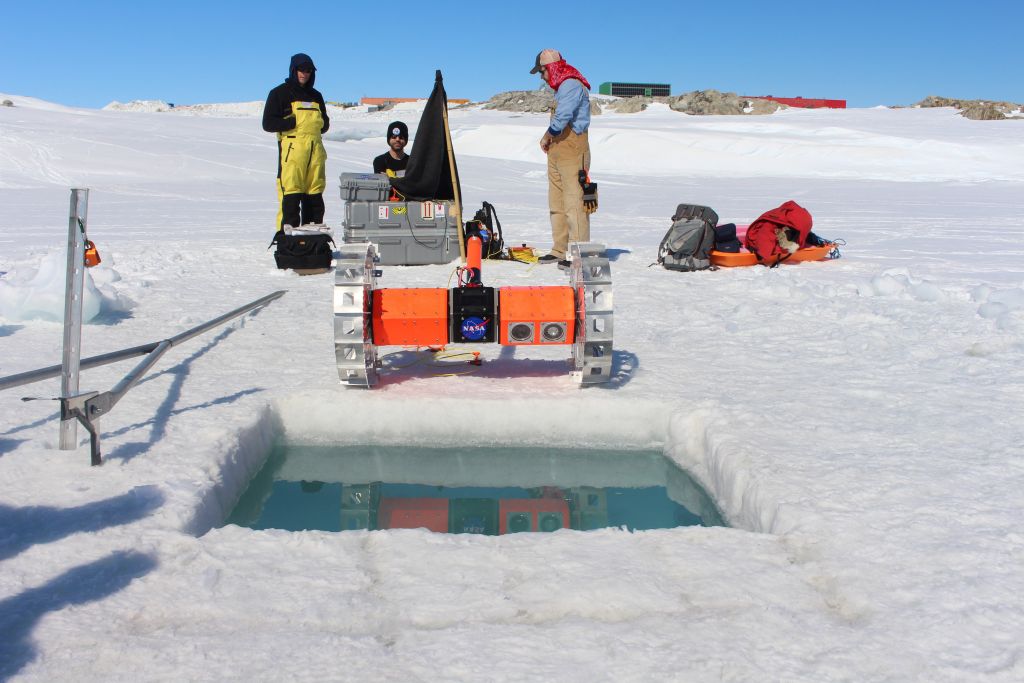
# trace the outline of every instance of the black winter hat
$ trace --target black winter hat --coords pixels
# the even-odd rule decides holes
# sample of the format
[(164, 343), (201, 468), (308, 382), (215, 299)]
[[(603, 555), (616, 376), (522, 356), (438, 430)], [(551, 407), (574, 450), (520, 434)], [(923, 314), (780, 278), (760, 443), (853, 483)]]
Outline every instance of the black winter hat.
[(409, 139), (408, 127), (403, 121), (394, 121), (388, 125), (386, 136), (386, 139), (389, 140), (396, 135), (402, 139), (407, 140)]
[(742, 245), (737, 238), (736, 224), (732, 223), (719, 225), (714, 228), (715, 236), (715, 250), (723, 252), (738, 253)]
[(297, 53), (291, 57), (289, 71), (291, 75), (300, 67), (304, 65), (308, 65), (314, 73), (316, 68), (311, 58), (306, 53)]

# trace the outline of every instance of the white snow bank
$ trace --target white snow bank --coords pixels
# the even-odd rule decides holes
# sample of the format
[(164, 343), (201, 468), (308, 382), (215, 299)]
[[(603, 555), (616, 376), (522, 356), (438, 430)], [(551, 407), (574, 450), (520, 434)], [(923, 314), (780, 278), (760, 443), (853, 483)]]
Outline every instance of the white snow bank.
[(260, 101), (237, 103), (223, 103), (180, 105), (175, 105), (170, 111), (175, 114), (193, 116), (223, 116), (227, 117), (246, 116), (262, 116), (264, 102)]
[[(944, 303), (963, 299), (965, 293), (959, 288), (943, 288), (938, 283), (914, 276), (905, 268), (884, 269), (870, 278), (860, 280), (856, 284), (858, 294), (867, 297), (881, 297), (904, 298), (925, 302)], [(977, 314), (983, 318), (993, 320), (998, 330), (1019, 334), (1024, 331), (1024, 287), (999, 288), (989, 285), (979, 285), (967, 291), (967, 297), (978, 305)]]
[(400, 102), (395, 104), (389, 111), (406, 113), (421, 112), (425, 108), (427, 100), (425, 98), (411, 102)]
[(994, 321), (998, 329), (1019, 335), (1024, 335), (1024, 286), (1012, 289), (996, 289), (985, 286), (980, 286), (972, 293), (974, 300), (980, 303), (978, 311), (980, 316)]
[(946, 294), (934, 283), (913, 277), (907, 269), (903, 268), (887, 269), (865, 281), (857, 283), (858, 291), (862, 296), (896, 296), (905, 295), (921, 301), (942, 302), (946, 300)]
[(323, 136), (324, 140), (339, 142), (344, 142), (352, 140), (368, 140), (376, 138), (383, 139), (383, 134), (379, 127), (365, 127), (347, 127), (336, 130), (331, 130)]
[[(45, 255), (38, 264), (14, 268), (0, 279), (0, 317), (12, 322), (34, 320), (62, 321), (64, 314), (66, 255), (58, 250)], [(121, 279), (117, 271), (102, 264), (85, 270), (82, 307), (82, 322), (90, 322), (108, 314), (129, 311), (133, 305), (109, 285)]]
[[(593, 119), (589, 137), (595, 170), (650, 176), (695, 175), (717, 177), (762, 176), (929, 182), (934, 181), (1024, 181), (1024, 145), (991, 122), (969, 121), (960, 117), (946, 125), (944, 113), (931, 110), (786, 110), (762, 117), (684, 115), (660, 105), (635, 114), (607, 113)], [(541, 163), (545, 160), (536, 143), (536, 130), (543, 130), (544, 115), (479, 112), (453, 112), (450, 118), (477, 124), (452, 132), (460, 154)]]
[(0, 102), (7, 100), (12, 102), (13, 107), (0, 107), (0, 111), (8, 109), (16, 109), (21, 108), (62, 112), (85, 111), (63, 105), (27, 96), (0, 93)]
[[(277, 405), (287, 440), (294, 443), (351, 443), (461, 445), (516, 444), (525, 446), (606, 447), (636, 449), (661, 447), (667, 428), (668, 407), (655, 401), (634, 401), (625, 406), (596, 396), (573, 402), (539, 398), (523, 403), (496, 405), (484, 402), (474, 405), (471, 429), (464, 429), (452, 418), (465, 412), (465, 403), (456, 399), (398, 400), (388, 395), (340, 393), (331, 391), (296, 394), (280, 400)], [(570, 427), (583, 423), (588, 426), (584, 431)], [(331, 418), (340, 414), (347, 416), (343, 421)]]
[(264, 103), (260, 101), (233, 103), (192, 104), (181, 105), (169, 103), (161, 100), (134, 100), (126, 103), (115, 101), (110, 103), (103, 107), (103, 111), (139, 112), (150, 113), (167, 112), (181, 115), (194, 116), (261, 116)]
[(164, 112), (172, 109), (172, 105), (167, 102), (160, 100), (135, 100), (125, 103), (114, 101), (101, 108), (106, 111), (154, 112)]

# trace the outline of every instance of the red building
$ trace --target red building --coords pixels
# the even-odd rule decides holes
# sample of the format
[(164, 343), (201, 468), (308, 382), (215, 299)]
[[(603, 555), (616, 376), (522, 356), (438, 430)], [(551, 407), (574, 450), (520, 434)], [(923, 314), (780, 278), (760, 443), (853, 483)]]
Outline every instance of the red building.
[(742, 96), (754, 99), (763, 99), (772, 101), (792, 107), (803, 108), (829, 108), (846, 109), (846, 100), (828, 99), (807, 99), (800, 97), (791, 98), (768, 95), (769, 96)]

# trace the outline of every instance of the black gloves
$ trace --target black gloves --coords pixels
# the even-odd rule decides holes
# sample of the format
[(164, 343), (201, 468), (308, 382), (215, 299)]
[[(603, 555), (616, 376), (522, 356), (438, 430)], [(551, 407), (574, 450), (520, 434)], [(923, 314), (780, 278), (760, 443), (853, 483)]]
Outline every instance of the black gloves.
[(578, 176), (579, 182), (583, 190), (583, 195), (582, 199), (585, 212), (589, 214), (594, 213), (598, 207), (597, 184), (590, 181), (587, 170), (580, 170)]

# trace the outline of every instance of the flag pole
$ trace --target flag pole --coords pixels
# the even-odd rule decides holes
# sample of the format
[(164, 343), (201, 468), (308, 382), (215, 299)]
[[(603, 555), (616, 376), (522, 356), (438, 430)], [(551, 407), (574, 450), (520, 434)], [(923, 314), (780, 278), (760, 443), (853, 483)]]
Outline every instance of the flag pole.
[[(455, 213), (461, 263), (466, 263), (466, 250), (463, 231), (461, 207), (461, 200), (455, 165), (453, 148), (448, 118), (448, 107), (446, 94), (442, 112), (450, 172), (452, 181)], [(440, 70), (436, 71), (436, 80), (441, 81), (442, 77)]]

